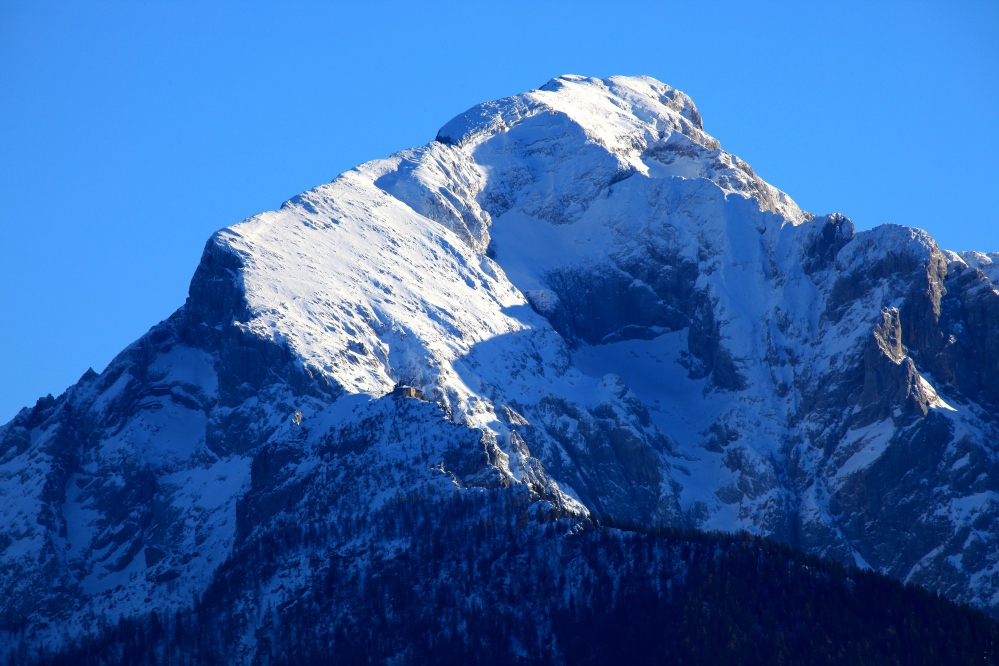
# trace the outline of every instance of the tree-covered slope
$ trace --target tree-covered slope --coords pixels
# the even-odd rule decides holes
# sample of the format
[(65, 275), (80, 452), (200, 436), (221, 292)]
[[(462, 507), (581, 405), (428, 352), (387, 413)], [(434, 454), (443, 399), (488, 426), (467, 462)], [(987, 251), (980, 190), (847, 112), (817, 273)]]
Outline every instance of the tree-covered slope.
[[(49, 665), (228, 664), (241, 659), (241, 635), (253, 623), (257, 647), (254, 664), (577, 664), (590, 663), (880, 665), (995, 664), (999, 626), (980, 611), (948, 601), (920, 587), (802, 553), (783, 544), (752, 536), (601, 525), (534, 511), (521, 492), (512, 489), (499, 494), (432, 502), (415, 495), (397, 500), (376, 516), (371, 528), (387, 541), (406, 540), (405, 550), (348, 560), (326, 545), (332, 535), (312, 525), (289, 524), (252, 549), (234, 554), (194, 610), (170, 616), (153, 614), (124, 620), (57, 653), (30, 662)], [(320, 563), (302, 593), (292, 601), (251, 612), (244, 603), (290, 552)]]

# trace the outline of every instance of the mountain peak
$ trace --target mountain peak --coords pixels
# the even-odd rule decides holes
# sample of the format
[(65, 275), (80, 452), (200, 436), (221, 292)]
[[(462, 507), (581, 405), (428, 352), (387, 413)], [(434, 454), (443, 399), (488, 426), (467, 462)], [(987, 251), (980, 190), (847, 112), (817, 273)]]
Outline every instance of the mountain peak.
[(453, 119), (438, 131), (437, 140), (452, 145), (463, 145), (508, 129), (526, 118), (542, 112), (564, 114), (584, 128), (597, 140), (612, 148), (628, 150), (639, 144), (654, 143), (664, 139), (668, 133), (678, 132), (707, 148), (719, 148), (717, 141), (704, 133), (701, 116), (689, 96), (653, 78), (645, 76), (615, 76), (603, 79), (573, 75), (562, 75), (551, 80), (536, 90), (495, 101), (479, 104)]
[[(478, 105), (446, 123), (433, 142), (365, 163), (271, 210), (216, 233), (206, 246), (185, 306), (121, 353), (99, 376), (88, 373), (61, 397), (44, 399), (0, 430), (0, 573), (0, 613), (0, 630), (29, 626), (54, 642), (103, 618), (189, 608), (196, 598), (233, 600), (238, 617), (271, 617), (262, 608), (288, 609), (320, 588), (333, 596), (358, 594), (342, 584), (346, 569), (388, 564), (417, 531), (494, 525), (490, 511), (513, 511), (496, 525), (572, 528), (593, 515), (632, 524), (758, 533), (815, 553), (889, 574), (995, 611), (999, 603), (999, 462), (999, 293), (994, 288), (996, 256), (943, 253), (926, 233), (896, 224), (858, 233), (843, 215), (812, 216), (707, 135), (691, 98), (653, 78), (563, 75), (533, 91)], [(253, 624), (232, 629), (249, 663), (265, 628)]]
[(684, 93), (652, 77), (643, 75), (633, 76), (613, 76), (603, 79), (569, 74), (555, 77), (539, 89), (544, 91), (555, 92), (567, 86), (578, 85), (591, 86), (624, 104), (635, 104), (642, 109), (662, 112), (658, 107), (663, 106), (676, 112), (691, 122), (696, 129), (703, 131), (703, 121), (692, 99)]

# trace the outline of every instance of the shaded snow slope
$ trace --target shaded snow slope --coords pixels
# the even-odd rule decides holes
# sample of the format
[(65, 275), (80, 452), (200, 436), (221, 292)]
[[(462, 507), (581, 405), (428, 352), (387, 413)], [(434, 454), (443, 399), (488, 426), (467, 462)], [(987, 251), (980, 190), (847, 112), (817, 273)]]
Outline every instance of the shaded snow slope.
[[(477, 106), (444, 125), (434, 142), (358, 167), (269, 211), (219, 232), (209, 241), (185, 306), (120, 355), (100, 376), (90, 373), (60, 398), (42, 400), (0, 429), (0, 575), (3, 628), (39, 639), (88, 630), (95, 617), (188, 606), (230, 554), (267, 541), (283, 521), (357, 521), (342, 553), (390, 548), (363, 530), (363, 516), (406, 493), (482, 492), (521, 486), (542, 511), (566, 518), (593, 514), (641, 523), (753, 532), (915, 582), (993, 610), (999, 603), (996, 406), (999, 402), (999, 304), (991, 255), (943, 253), (925, 232), (891, 224), (858, 234), (846, 217), (808, 215), (709, 136), (690, 97), (648, 77), (587, 78), (563, 75), (535, 91)], [(295, 582), (278, 578), (262, 585), (255, 608), (291, 600)], [(397, 382), (415, 386), (430, 400), (406, 406), (390, 395)]]

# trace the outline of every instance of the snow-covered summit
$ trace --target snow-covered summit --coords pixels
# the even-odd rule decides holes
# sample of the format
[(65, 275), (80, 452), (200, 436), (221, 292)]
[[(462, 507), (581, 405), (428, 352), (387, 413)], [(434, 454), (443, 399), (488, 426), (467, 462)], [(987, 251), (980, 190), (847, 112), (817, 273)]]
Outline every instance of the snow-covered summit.
[(650, 77), (612, 77), (603, 80), (575, 75), (563, 75), (550, 81), (537, 90), (497, 101), (478, 105), (451, 120), (437, 133), (437, 140), (449, 144), (466, 145), (506, 130), (527, 118), (541, 112), (562, 113), (584, 128), (594, 141), (602, 142), (615, 152), (623, 153), (630, 152), (637, 142), (657, 142), (667, 133), (678, 132), (706, 148), (715, 149), (720, 147), (716, 140), (704, 133), (702, 119), (690, 97)]
[[(605, 167), (613, 169), (612, 178), (621, 178), (637, 172), (650, 177), (709, 177), (724, 188), (759, 197), (765, 208), (779, 211), (796, 224), (806, 217), (788, 196), (759, 179), (746, 162), (721, 150), (719, 142), (705, 132), (700, 114), (689, 96), (648, 76), (597, 79), (575, 75), (564, 75), (553, 79), (537, 90), (477, 106), (451, 120), (438, 132), (437, 140), (473, 152), (478, 145), (521, 124), (540, 129), (547, 134), (544, 149), (558, 150), (567, 157), (578, 147), (594, 144), (609, 153)], [(558, 142), (544, 128), (564, 126), (565, 136)], [(580, 162), (578, 174), (585, 177), (595, 165)], [(597, 150), (586, 150), (581, 157), (591, 158), (600, 154)], [(530, 129), (521, 133), (530, 142)], [(563, 188), (568, 183), (550, 183)], [(535, 119), (539, 115), (547, 115), (548, 119)]]
[[(335, 525), (337, 558), (391, 557), (393, 546), (366, 529), (366, 518), (398, 501), (511, 492), (541, 520), (600, 515), (638, 523), (759, 532), (814, 552), (877, 569), (994, 610), (999, 601), (999, 462), (994, 443), (999, 440), (999, 300), (987, 255), (943, 253), (925, 232), (893, 224), (858, 233), (843, 215), (811, 216), (704, 132), (700, 115), (688, 96), (648, 77), (558, 77), (534, 91), (477, 106), (444, 125), (433, 142), (361, 165), (269, 211), (216, 233), (208, 243), (185, 306), (122, 353), (100, 376), (87, 375), (61, 398), (41, 401), (0, 429), (0, 567), (3, 598), (24, 600), (1, 608), (4, 624), (83, 631), (90, 615), (182, 607), (204, 591), (223, 560), (264, 548), (287, 523)], [(247, 608), (291, 602), (310, 578), (274, 578), (245, 593)], [(328, 560), (288, 547), (288, 570)], [(399, 383), (415, 387), (426, 400), (392, 395)]]
[(419, 383), (442, 394), (470, 395), (450, 365), (477, 343), (494, 336), (548, 325), (530, 313), (512, 318), (505, 310), (528, 303), (486, 253), (494, 217), (521, 213), (555, 223), (576, 222), (616, 184), (632, 176), (659, 181), (674, 178), (710, 178), (726, 191), (754, 194), (772, 203), (794, 223), (807, 218), (786, 196), (757, 179), (745, 163), (719, 150), (717, 142), (701, 130), (700, 116), (687, 96), (648, 77), (597, 79), (569, 76), (552, 80), (540, 90), (476, 107), (446, 124), (433, 144), (365, 165), (286, 203), (279, 211), (263, 214), (219, 234), (216, 241), (240, 258), (250, 317), (245, 326), (263, 338), (287, 341), (305, 361), (309, 372), (325, 378), (336, 390), (384, 395), (399, 379)]

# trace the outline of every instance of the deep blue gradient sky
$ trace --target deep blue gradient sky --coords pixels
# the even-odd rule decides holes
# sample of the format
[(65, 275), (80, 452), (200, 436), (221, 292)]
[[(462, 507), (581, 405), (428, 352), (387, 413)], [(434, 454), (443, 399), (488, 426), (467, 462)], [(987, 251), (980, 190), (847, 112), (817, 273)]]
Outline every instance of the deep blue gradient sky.
[(99, 371), (123, 348), (182, 304), (204, 243), (212, 232), (268, 208), (361, 162), (429, 141), (446, 120), (479, 102), (535, 88), (557, 74), (649, 74), (690, 94), (703, 114), (706, 130), (812, 213), (845, 212), (861, 229), (892, 221), (925, 228), (947, 249), (999, 250), (999, 37), (999, 3), (667, 3), (663, 2), (343, 3), (53, 3), (0, 1), (0, 423), (45, 393), (58, 394), (92, 366)]

